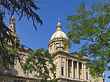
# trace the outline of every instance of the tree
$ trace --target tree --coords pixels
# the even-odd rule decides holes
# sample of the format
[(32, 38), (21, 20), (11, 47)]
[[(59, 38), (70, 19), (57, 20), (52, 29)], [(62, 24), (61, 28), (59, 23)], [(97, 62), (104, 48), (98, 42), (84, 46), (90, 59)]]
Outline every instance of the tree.
[[(53, 62), (53, 56), (52, 58), (51, 54), (49, 54), (48, 50), (44, 50), (44, 48), (40, 48), (40, 49), (35, 50), (37, 51), (31, 51), (28, 55), (28, 57), (27, 57), (25, 62), (22, 67), (22, 68), (25, 74), (26, 73), (27, 73), (28, 70), (30, 73), (34, 73), (34, 75), (37, 79), (38, 81), (40, 77), (41, 78), (40, 81), (41, 82), (46, 82), (48, 78), (49, 79), (50, 78), (51, 80), (51, 77), (49, 75), (49, 70), (53, 75), (55, 79), (55, 73), (54, 73), (56, 69), (56, 66)], [(51, 67), (47, 65), (49, 65), (50, 63)], [(54, 79), (53, 82), (56, 82)]]
[(108, 0), (106, 1), (99, 1), (99, 3), (97, 4), (93, 3), (91, 7), (91, 9), (87, 9), (89, 8), (84, 4), (84, 1), (81, 6), (76, 6), (77, 15), (72, 15), (67, 17), (68, 20), (71, 21), (71, 24), (67, 24), (67, 26), (70, 30), (67, 34), (70, 40), (70, 42), (73, 42), (75, 44), (81, 44), (79, 43), (83, 40), (85, 40), (85, 44), (82, 46), (80, 51), (79, 52), (81, 58), (84, 55), (88, 55), (91, 59), (90, 63), (87, 64), (88, 67), (90, 67), (90, 72), (93, 77), (101, 77), (103, 72), (106, 70), (109, 70), (110, 72), (110, 64), (109, 66), (110, 60), (110, 1)]
[[(5, 42), (3, 44), (4, 48), (1, 48), (0, 51), (0, 63), (7, 69), (11, 68), (9, 67), (11, 66), (9, 65), (14, 66), (14, 61), (15, 55), (18, 51), (19, 50), (15, 48), (11, 48), (7, 47), (7, 43), (6, 45)], [(2, 45), (0, 41), (0, 43), (0, 48)]]
[[(30, 18), (31, 18), (33, 22), (33, 25), (37, 31), (37, 29), (35, 23), (36, 22), (41, 24), (42, 26), (42, 21), (36, 12), (38, 9), (41, 9), (35, 5), (35, 1), (33, 0), (0, 0), (0, 45), (1, 43), (0, 48), (0, 58), (4, 60), (1, 62), (0, 63), (2, 63), (4, 66), (5, 67), (7, 68), (10, 63), (11, 65), (10, 60), (10, 58), (8, 54), (8, 51), (5, 46), (6, 45), (8, 44), (8, 41), (10, 41), (14, 44), (13, 47), (14, 48), (16, 44), (15, 45), (14, 38), (16, 38), (12, 36), (10, 32), (12, 31), (5, 25), (4, 20), (7, 15), (11, 15), (15, 13), (17, 13), (18, 17), (19, 15), (19, 19), (20, 21), (23, 16), (27, 16), (28, 21)], [(7, 60), (7, 62), (3, 61), (6, 60)], [(3, 53), (7, 53), (7, 55), (5, 54)], [(9, 32), (9, 34), (6, 33)], [(6, 58), (6, 59), (4, 58), (5, 56)]]

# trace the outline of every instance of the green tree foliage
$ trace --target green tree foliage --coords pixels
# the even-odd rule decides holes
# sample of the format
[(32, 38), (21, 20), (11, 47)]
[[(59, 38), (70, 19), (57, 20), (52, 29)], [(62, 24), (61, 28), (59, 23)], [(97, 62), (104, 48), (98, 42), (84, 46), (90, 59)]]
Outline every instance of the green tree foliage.
[[(38, 78), (42, 78), (41, 82), (47, 82), (48, 77), (50, 79), (51, 79), (49, 75), (49, 71), (52, 73), (54, 78), (55, 78), (55, 73), (54, 73), (56, 69), (56, 66), (53, 62), (53, 56), (52, 58), (51, 54), (49, 54), (48, 50), (44, 50), (44, 48), (39, 48), (41, 49), (36, 49), (38, 50), (31, 52), (33, 51), (29, 52), (27, 59), (26, 57), (26, 59), (25, 63), (24, 63), (22, 68), (25, 74), (26, 73), (27, 73), (28, 70), (30, 73), (34, 73), (34, 75), (38, 80)], [(48, 61), (48, 65), (49, 64), (52, 66), (48, 66), (47, 63)], [(57, 80), (51, 80), (54, 82)]]
[[(0, 54), (1, 52), (0, 57), (0, 58), (4, 60), (2, 62), (6, 68), (8, 66), (5, 66), (9, 63), (10, 65), (10, 60), (8, 59), (7, 58), (11, 57), (11, 56), (8, 55), (8, 49), (7, 51), (5, 45), (7, 45), (8, 41), (11, 41), (13, 45), (14, 48), (16, 44), (15, 45), (14, 38), (16, 38), (12, 36), (10, 32), (12, 31), (5, 25), (4, 20), (5, 19), (7, 15), (11, 15), (15, 13), (19, 16), (19, 19), (20, 21), (23, 16), (26, 16), (28, 20), (31, 19), (32, 19), (33, 23), (33, 25), (37, 31), (37, 29), (35, 23), (36, 22), (41, 24), (42, 26), (42, 21), (36, 12), (38, 9), (41, 9), (35, 5), (35, 1), (33, 0), (0, 0), (0, 45), (1, 43), (0, 48)], [(2, 55), (3, 53), (5, 55), (3, 56)], [(9, 32), (9, 34), (6, 33)], [(7, 54), (7, 55), (5, 54), (6, 52)], [(6, 59), (5, 59), (4, 57), (6, 57)], [(36, 2), (38, 3), (37, 0)]]
[(81, 49), (79, 53), (81, 56), (86, 55), (88, 55), (88, 57), (91, 57), (91, 60), (89, 64), (86, 65), (89, 66), (91, 71), (90, 72), (94, 77), (97, 76), (102, 76), (102, 73), (106, 70), (110, 70), (110, 39), (110, 4), (109, 0), (105, 2), (103, 1), (101, 1), (97, 4), (93, 3), (90, 9), (83, 3), (80, 6), (76, 6), (77, 15), (72, 15), (67, 17), (68, 20), (71, 21), (71, 24), (67, 24), (67, 25), (70, 30), (68, 33), (68, 36), (71, 42), (74, 42), (74, 44), (81, 44), (79, 43), (83, 40), (85, 40), (85, 44), (81, 47)]
[[(0, 51), (0, 63), (7, 69), (9, 69), (9, 65), (14, 66), (15, 62), (14, 64), (14, 59), (16, 55), (15, 54), (19, 51), (15, 48), (11, 48), (7, 47), (7, 44), (3, 43), (4, 48), (1, 48)], [(0, 46), (2, 46), (1, 42), (0, 41)]]

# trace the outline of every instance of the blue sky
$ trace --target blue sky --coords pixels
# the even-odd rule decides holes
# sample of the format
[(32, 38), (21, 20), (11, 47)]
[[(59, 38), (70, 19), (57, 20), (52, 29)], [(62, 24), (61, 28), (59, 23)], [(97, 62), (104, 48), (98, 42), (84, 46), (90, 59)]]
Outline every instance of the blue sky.
[[(75, 15), (77, 14), (75, 10), (75, 6), (77, 5), (81, 5), (84, 1), (86, 5), (90, 8), (93, 2), (94, 3), (98, 3), (99, 0), (36, 0), (42, 3), (39, 3), (35, 2), (35, 4), (39, 7), (41, 8), (37, 11), (36, 11), (42, 20), (43, 21), (43, 25), (41, 26), (40, 24), (36, 23), (36, 24), (38, 31), (35, 31), (33, 24), (31, 20), (27, 20), (26, 17), (24, 17), (20, 20), (22, 21), (18, 21), (19, 17), (15, 14), (14, 13), (15, 19), (16, 29), (18, 36), (19, 34), (20, 39), (20, 43), (25, 45), (29, 47), (34, 50), (39, 49), (37, 48), (45, 47), (43, 48), (48, 49), (48, 44), (50, 39), (52, 35), (56, 30), (56, 28), (58, 21), (58, 17), (60, 17), (60, 21), (62, 26), (62, 31), (63, 31), (67, 34), (68, 30), (69, 31), (65, 24), (63, 23), (67, 22), (67, 16), (70, 15)], [(81, 46), (82, 46), (83, 42), (80, 43), (82, 44), (76, 45), (74, 43), (70, 49), (70, 52), (79, 51)], [(105, 72), (106, 76), (106, 81), (104, 82), (110, 82), (110, 78), (109, 80), (107, 77), (110, 73), (110, 72), (105, 71), (107, 72)], [(8, 27), (9, 24), (9, 20), (10, 16), (7, 16), (5, 22)]]

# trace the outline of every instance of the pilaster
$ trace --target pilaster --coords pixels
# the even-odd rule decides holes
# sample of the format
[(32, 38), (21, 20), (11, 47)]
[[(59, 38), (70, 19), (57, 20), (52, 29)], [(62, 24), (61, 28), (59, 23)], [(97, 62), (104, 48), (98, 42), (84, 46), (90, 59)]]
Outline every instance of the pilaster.
[(58, 63), (59, 61), (58, 65), (59, 63), (58, 68), (59, 68), (58, 71), (59, 69), (59, 74), (58, 74), (60, 78), (61, 74), (61, 56), (59, 56), (59, 58)]
[(86, 77), (85, 72), (86, 74), (85, 69), (85, 63), (83, 63), (84, 72), (83, 73), (83, 79), (86, 80)]
[(67, 77), (67, 66), (66, 57), (65, 59), (65, 71), (64, 69), (65, 73), (65, 77)]
[(68, 59), (66, 60), (67, 62), (67, 79), (68, 77)]
[(79, 80), (79, 62), (77, 60), (77, 77)]

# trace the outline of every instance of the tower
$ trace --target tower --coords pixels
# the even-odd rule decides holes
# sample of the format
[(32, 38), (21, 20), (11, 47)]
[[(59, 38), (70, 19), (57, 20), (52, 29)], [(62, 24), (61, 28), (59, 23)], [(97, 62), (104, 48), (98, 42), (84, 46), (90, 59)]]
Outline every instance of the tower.
[(60, 23), (60, 19), (58, 19), (58, 23), (56, 28), (57, 28), (56, 32), (52, 35), (51, 40), (50, 40), (48, 45), (49, 49), (50, 54), (51, 53), (54, 53), (58, 51), (68, 52), (69, 54), (69, 49), (64, 49), (64, 46), (67, 44), (63, 41), (65, 40), (69, 40), (68, 39), (66, 35), (61, 29), (62, 28)]
[[(13, 14), (12, 15), (10, 19), (9, 27), (7, 27), (11, 30), (10, 34), (9, 32), (8, 30), (8, 35), (9, 33), (13, 38), (13, 40), (15, 44), (15, 46), (18, 46), (19, 44), (20, 39), (19, 41), (19, 35), (16, 34), (15, 22), (15, 18)], [(12, 45), (14, 43), (10, 41), (9, 40), (9, 44)]]
[(10, 19), (9, 27), (8, 27), (12, 32), (10, 33), (14, 36), (16, 36), (16, 32), (15, 23), (15, 18), (13, 14)]

